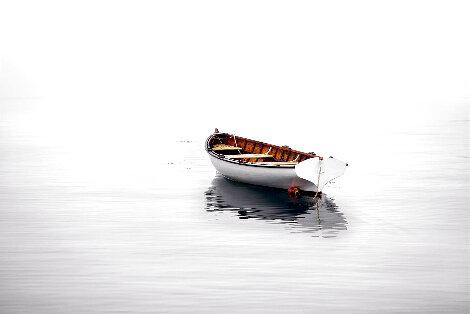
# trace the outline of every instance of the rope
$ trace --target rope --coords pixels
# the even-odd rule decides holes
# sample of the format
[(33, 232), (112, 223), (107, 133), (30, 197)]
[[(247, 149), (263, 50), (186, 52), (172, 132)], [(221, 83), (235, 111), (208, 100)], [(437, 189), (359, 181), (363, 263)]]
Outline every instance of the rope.
[[(234, 135), (233, 134), (234, 139), (235, 147), (239, 147), (237, 145), (236, 139), (236, 136)], [(238, 153), (241, 154), (240, 149), (238, 149)]]
[(317, 189), (316, 193), (314, 197), (314, 199), (318, 196), (319, 192), (320, 175), (321, 173), (321, 166), (320, 164), (318, 176)]
[[(317, 199), (317, 195), (319, 194), (319, 186), (320, 180), (321, 168), (321, 164), (319, 168), (319, 169), (317, 185), (317, 190), (315, 195), (314, 198), (316, 204), (316, 208), (317, 214), (318, 223), (321, 224), (321, 221), (319, 213), (319, 199)], [(320, 161), (321, 163), (321, 160)]]
[(319, 211), (319, 201), (318, 199), (314, 202), (316, 203), (317, 219), (320, 226), (321, 222)]

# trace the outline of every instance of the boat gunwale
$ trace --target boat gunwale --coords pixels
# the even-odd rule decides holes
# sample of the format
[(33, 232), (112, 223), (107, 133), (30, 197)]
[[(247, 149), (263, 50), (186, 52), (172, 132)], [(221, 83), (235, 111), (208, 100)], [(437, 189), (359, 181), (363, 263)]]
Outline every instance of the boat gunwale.
[[(264, 167), (278, 169), (290, 169), (295, 168), (296, 164), (288, 165), (290, 164), (282, 165), (277, 165), (271, 164), (273, 165), (259, 163), (247, 162), (242, 162), (239, 160), (234, 160), (229, 158), (225, 158), (223, 154), (219, 154), (213, 151), (211, 145), (210, 147), (210, 142), (212, 138), (216, 135), (222, 135), (220, 134), (231, 136), (235, 136), (235, 135), (222, 132), (218, 133), (213, 133), (207, 138), (205, 147), (206, 151), (209, 155), (214, 157), (220, 160), (238, 165), (250, 166), (259, 167)], [(322, 159), (322, 157), (314, 154), (307, 153), (292, 149), (288, 147), (284, 147), (263, 142), (246, 138), (240, 136), (236, 136), (236, 138), (254, 142), (265, 145), (271, 146), (271, 147), (289, 151), (300, 154), (305, 155), (311, 157), (304, 160), (312, 158), (318, 158)]]

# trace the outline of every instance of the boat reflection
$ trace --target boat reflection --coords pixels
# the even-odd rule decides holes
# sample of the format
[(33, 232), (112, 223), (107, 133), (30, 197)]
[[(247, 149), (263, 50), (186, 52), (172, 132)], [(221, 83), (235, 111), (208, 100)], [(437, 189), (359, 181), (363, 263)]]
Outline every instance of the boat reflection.
[(339, 211), (333, 200), (325, 195), (317, 202), (310, 196), (304, 196), (294, 199), (288, 196), (286, 191), (261, 187), (239, 183), (228, 180), (218, 174), (213, 180), (211, 186), (206, 192), (206, 210), (209, 212), (231, 212), (240, 219), (256, 219), (270, 222), (283, 224), (293, 232), (306, 232), (313, 233), (314, 236), (331, 237), (335, 237), (339, 231), (347, 229), (347, 222), (342, 212)]

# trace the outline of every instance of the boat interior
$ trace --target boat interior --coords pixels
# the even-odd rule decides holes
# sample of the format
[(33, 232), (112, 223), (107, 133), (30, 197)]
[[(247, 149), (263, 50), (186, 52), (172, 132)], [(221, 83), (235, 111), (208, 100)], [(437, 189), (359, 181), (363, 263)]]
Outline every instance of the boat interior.
[(279, 146), (224, 133), (214, 133), (208, 142), (208, 149), (225, 158), (242, 163), (250, 163), (262, 165), (287, 166), (292, 166), (307, 159), (315, 157), (320, 157), (312, 153), (306, 153), (291, 149), (287, 146)]

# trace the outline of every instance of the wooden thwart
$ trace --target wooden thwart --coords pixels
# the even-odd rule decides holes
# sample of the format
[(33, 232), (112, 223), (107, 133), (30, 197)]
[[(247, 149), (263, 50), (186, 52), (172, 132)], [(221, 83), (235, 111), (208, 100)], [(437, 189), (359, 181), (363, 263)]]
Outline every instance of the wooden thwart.
[(255, 164), (272, 165), (294, 165), (299, 163), (297, 162), (293, 162), (294, 161), (290, 162), (256, 162)]
[(240, 150), (243, 148), (228, 145), (222, 144), (217, 144), (213, 146), (212, 150), (216, 151), (223, 150)]
[(225, 155), (226, 158), (236, 159), (253, 158), (266, 158), (273, 157), (272, 155), (262, 154), (240, 154), (238, 155)]

